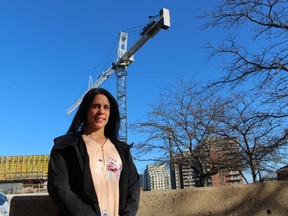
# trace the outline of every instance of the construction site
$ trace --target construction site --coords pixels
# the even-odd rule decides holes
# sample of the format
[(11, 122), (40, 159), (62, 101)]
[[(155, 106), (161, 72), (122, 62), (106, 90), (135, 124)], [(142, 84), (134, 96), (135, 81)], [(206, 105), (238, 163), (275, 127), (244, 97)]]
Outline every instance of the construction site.
[(47, 192), (46, 186), (48, 171), (49, 155), (25, 155), (23, 156), (0, 156), (0, 190), (7, 194), (32, 193)]

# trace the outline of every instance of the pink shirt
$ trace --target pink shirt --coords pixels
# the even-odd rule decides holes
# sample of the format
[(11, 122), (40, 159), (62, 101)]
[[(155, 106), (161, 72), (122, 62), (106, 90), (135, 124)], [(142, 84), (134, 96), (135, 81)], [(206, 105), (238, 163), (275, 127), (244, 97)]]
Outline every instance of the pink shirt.
[(119, 180), (122, 168), (122, 162), (117, 150), (112, 142), (108, 138), (102, 147), (88, 136), (82, 135), (85, 143), (89, 157), (89, 162), (93, 180), (94, 186), (98, 199), (101, 212), (101, 216), (118, 216), (119, 202)]

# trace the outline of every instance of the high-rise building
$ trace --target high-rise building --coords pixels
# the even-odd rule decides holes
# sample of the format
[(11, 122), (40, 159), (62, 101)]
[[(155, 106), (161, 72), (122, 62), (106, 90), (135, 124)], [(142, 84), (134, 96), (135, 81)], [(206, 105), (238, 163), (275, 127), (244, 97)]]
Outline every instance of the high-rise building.
[(196, 177), (193, 167), (192, 169), (193, 162), (188, 151), (183, 151), (181, 155), (179, 154), (175, 154), (173, 158), (173, 164), (171, 168), (172, 170), (172, 176), (174, 172), (175, 178), (175, 182), (171, 182), (171, 185), (175, 185), (173, 189), (182, 189), (187, 188), (196, 187)]
[[(189, 151), (182, 151), (181, 153), (175, 154), (171, 158), (170, 166), (171, 174), (171, 181), (172, 189), (179, 189), (202, 186), (215, 186), (224, 185), (239, 184), (243, 183), (243, 179), (240, 174), (241, 166), (239, 155), (239, 146), (236, 139), (227, 139), (221, 138), (219, 139), (214, 137), (212, 138), (207, 138), (204, 142), (203, 149), (201, 149), (201, 164), (194, 159)], [(200, 178), (199, 174), (197, 176), (197, 172), (200, 173), (202, 172), (208, 174), (208, 177), (205, 178), (205, 182), (200, 182)], [(218, 169), (217, 173), (209, 177), (209, 172), (211, 171), (212, 167)]]
[(241, 168), (240, 158), (238, 152), (239, 154), (239, 145), (236, 138), (230, 139), (223, 138), (221, 139), (214, 139), (213, 144), (210, 148), (210, 156), (215, 163), (216, 161), (216, 166), (218, 166), (218, 173), (214, 175), (211, 177), (213, 186), (221, 186), (237, 184), (241, 184), (243, 183), (243, 179), (239, 171)]
[(144, 172), (144, 177), (143, 186), (145, 191), (152, 191), (163, 190), (167, 190), (171, 189), (170, 176), (170, 174), (168, 170), (165, 165), (166, 164), (161, 164), (157, 165), (147, 165), (147, 166)]

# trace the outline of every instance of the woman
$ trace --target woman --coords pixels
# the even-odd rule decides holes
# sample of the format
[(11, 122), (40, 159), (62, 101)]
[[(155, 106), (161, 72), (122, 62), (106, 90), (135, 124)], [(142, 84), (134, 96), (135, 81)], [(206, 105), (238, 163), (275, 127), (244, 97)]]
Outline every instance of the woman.
[(140, 183), (139, 176), (130, 152), (130, 146), (118, 140), (118, 135), (120, 123), (120, 118), (118, 106), (114, 97), (106, 90), (102, 88), (95, 88), (87, 92), (76, 114), (66, 135), (55, 138), (53, 147), (51, 151), (50, 158), (48, 176), (48, 190), (50, 197), (54, 200), (60, 211), (60, 215), (87, 216), (113, 216), (136, 215), (139, 203), (140, 191)]

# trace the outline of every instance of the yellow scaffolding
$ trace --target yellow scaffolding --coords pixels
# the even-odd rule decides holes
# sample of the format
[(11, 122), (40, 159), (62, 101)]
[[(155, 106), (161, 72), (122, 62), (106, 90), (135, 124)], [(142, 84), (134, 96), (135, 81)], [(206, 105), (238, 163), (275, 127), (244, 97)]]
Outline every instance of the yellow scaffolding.
[(0, 181), (15, 181), (43, 179), (43, 180), (47, 179), (49, 156), (50, 155), (28, 155), (24, 156), (0, 156)]

